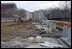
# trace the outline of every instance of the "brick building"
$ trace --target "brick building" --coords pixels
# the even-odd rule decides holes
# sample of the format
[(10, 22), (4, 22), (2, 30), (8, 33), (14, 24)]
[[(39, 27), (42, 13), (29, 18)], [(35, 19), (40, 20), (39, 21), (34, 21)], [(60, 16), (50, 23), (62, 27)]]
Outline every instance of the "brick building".
[(14, 19), (12, 15), (11, 16), (10, 11), (17, 9), (17, 8), (16, 4), (12, 3), (1, 3), (1, 22), (4, 21), (8, 20), (12, 20), (13, 22)]
[(1, 6), (1, 12), (2, 14), (6, 14), (8, 12), (13, 9), (16, 9), (17, 8), (16, 4), (12, 3), (2, 3)]

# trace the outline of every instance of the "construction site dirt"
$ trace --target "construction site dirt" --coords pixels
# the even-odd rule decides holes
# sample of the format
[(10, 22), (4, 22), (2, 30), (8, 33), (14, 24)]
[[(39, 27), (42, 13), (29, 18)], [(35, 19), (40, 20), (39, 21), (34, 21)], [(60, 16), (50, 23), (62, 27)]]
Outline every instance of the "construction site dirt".
[(18, 36), (25, 37), (29, 36), (30, 31), (31, 32), (34, 32), (35, 30), (35, 26), (30, 22), (26, 23), (28, 22), (24, 23), (16, 24), (15, 22), (12, 22), (8, 23), (1, 23), (1, 40), (6, 40), (4, 41), (9, 40), (10, 40), (10, 39)]
[[(52, 32), (52, 33), (39, 34), (39, 32), (36, 30), (36, 26), (33, 24), (33, 22), (30, 22), (30, 21), (29, 22), (24, 22), (19, 24), (16, 23), (14, 22), (9, 22), (7, 23), (7, 22), (1, 23), (1, 40), (2, 42), (1, 43), (3, 43), (1, 44), (1, 47), (5, 47), (5, 48), (8, 47), (9, 48), (10, 47), (11, 48), (12, 47), (13, 48), (13, 47), (16, 48), (17, 47), (18, 48), (19, 47), (19, 48), (24, 48), (27, 47), (28, 48), (28, 46), (34, 47), (34, 46), (32, 46), (33, 44), (30, 44), (29, 43), (28, 44), (26, 43), (26, 44), (24, 43), (23, 45), (22, 44), (20, 45), (20, 44), (19, 45), (15, 45), (15, 46), (13, 45), (13, 46), (9, 46), (9, 44), (8, 43), (10, 42), (10, 45), (12, 42), (10, 42), (13, 39), (17, 40), (17, 39), (14, 39), (18, 37), (20, 38), (21, 37), (22, 39), (27, 39), (28, 37), (34, 37), (35, 38), (36, 36), (40, 36), (45, 39), (44, 40), (46, 40), (46, 38), (53, 38), (54, 39), (56, 38), (56, 40), (59, 39), (59, 37), (61, 37), (62, 36), (62, 32), (61, 31), (57, 31), (54, 33)], [(35, 45), (35, 47), (40, 47), (40, 45), (39, 46), (34, 44)], [(12, 43), (17, 44), (17, 43), (14, 43), (15, 41)], [(67, 47), (67, 46), (63, 46), (63, 47)], [(56, 41), (52, 43), (55, 43)], [(4, 44), (4, 42), (7, 44)], [(42, 49), (43, 47), (41, 47)], [(46, 37), (46, 38), (43, 37)], [(51, 40), (51, 39), (48, 39)], [(25, 41), (25, 40), (24, 40)], [(43, 41), (43, 40), (42, 41)], [(54, 40), (53, 40), (54, 41)], [(17, 41), (16, 41), (17, 42)], [(20, 41), (21, 42), (21, 41)], [(58, 42), (58, 41), (57, 41)], [(19, 43), (19, 42), (18, 42)], [(8, 44), (8, 45), (7, 45)], [(21, 45), (22, 45), (22, 46)], [(30, 47), (29, 47), (30, 48)], [(46, 47), (45, 48), (46, 48)], [(48, 47), (47, 48), (48, 48)]]

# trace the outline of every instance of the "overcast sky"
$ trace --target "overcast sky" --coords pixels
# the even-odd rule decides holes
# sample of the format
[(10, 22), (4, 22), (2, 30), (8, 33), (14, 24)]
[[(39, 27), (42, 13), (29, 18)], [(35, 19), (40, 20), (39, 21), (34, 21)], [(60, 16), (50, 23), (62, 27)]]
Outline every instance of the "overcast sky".
[(51, 8), (58, 7), (59, 6), (59, 2), (61, 1), (1, 1), (1, 3), (15, 3), (17, 6), (17, 8), (21, 8), (31, 12), (36, 10), (43, 9)]

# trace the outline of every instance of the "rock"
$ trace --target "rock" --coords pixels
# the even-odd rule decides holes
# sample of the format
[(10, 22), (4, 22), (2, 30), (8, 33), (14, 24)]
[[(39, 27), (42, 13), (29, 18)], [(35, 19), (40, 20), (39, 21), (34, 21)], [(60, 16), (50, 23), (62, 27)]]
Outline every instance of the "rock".
[(36, 36), (35, 41), (36, 42), (42, 42), (42, 37), (40, 36)]
[(34, 37), (30, 37), (26, 40), (30, 43), (33, 43), (34, 41)]

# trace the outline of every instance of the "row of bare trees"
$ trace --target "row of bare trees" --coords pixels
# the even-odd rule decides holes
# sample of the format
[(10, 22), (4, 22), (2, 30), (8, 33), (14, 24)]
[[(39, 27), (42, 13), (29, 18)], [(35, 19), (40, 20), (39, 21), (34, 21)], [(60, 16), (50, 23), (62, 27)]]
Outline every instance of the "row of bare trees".
[[(63, 2), (60, 2), (60, 4), (59, 7), (53, 9), (50, 9), (50, 11), (47, 12), (45, 11), (45, 15), (48, 19), (54, 19), (54, 20), (67, 20), (67, 21), (71, 21), (71, 2), (70, 1), (63, 1)], [(62, 4), (61, 4), (62, 3)]]

